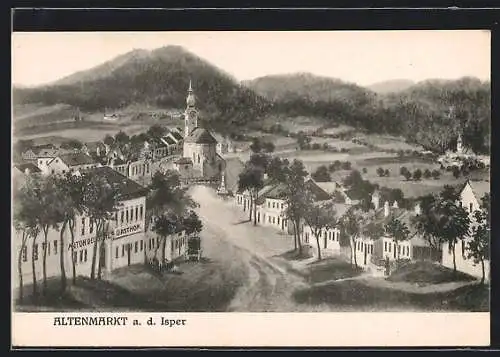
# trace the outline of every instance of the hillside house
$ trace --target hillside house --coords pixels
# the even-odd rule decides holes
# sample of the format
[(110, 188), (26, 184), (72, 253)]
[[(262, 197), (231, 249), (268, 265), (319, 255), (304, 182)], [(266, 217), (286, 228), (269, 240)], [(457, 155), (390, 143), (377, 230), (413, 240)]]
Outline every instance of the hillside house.
[(102, 166), (97, 163), (88, 155), (81, 153), (71, 153), (67, 154), (59, 155), (53, 158), (45, 164), (39, 166), (39, 167), (43, 175), (56, 174), (64, 174), (70, 172), (79, 172), (86, 171), (94, 168)]
[[(469, 212), (471, 221), (474, 226), (475, 222), (474, 212), (480, 209), (481, 198), (486, 194), (490, 194), (490, 183), (486, 181), (473, 181), (467, 180), (462, 187), (460, 191), (460, 204)], [(457, 270), (479, 278), (482, 276), (482, 268), (480, 264), (475, 265), (472, 259), (467, 258), (467, 247), (470, 237), (466, 237), (455, 244), (455, 257)], [(442, 247), (442, 264), (446, 267), (453, 269), (453, 247), (446, 243), (444, 243)], [(485, 261), (485, 274), (487, 281), (489, 278), (489, 261)]]

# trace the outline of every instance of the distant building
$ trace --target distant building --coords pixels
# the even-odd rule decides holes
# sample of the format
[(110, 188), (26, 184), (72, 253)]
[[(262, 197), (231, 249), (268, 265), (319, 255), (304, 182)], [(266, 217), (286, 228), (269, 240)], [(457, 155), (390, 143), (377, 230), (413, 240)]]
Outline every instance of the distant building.
[(88, 155), (95, 155), (99, 157), (105, 156), (106, 154), (106, 147), (103, 143), (99, 141), (94, 141), (96, 142), (88, 142), (83, 144), (81, 149), (81, 153), (82, 152)]
[[(194, 177), (210, 179), (220, 179), (221, 174), (225, 169), (225, 161), (216, 151), (217, 141), (209, 130), (198, 126), (198, 112), (195, 106), (195, 97), (192, 88), (190, 81), (188, 95), (186, 101), (187, 106), (185, 112), (185, 125), (183, 147), (183, 157), (188, 160), (191, 160), (189, 177)], [(185, 168), (187, 164), (183, 164)]]
[(81, 172), (101, 166), (100, 164), (95, 162), (90, 156), (82, 153), (71, 153), (60, 155), (55, 157), (43, 164), (39, 166), (40, 169), (44, 175), (55, 174), (63, 174), (76, 171)]

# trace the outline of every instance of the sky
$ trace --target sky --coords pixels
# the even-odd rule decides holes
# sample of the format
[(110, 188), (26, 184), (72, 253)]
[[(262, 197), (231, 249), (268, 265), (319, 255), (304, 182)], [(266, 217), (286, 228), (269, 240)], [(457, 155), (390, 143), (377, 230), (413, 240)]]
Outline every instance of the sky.
[(362, 85), (369, 85), (377, 82), (394, 79), (406, 79), (417, 81), (433, 78), (454, 79), (466, 76), (474, 76), (484, 80), (490, 79), (490, 32), (482, 30), (426, 31), (372, 31), (236, 32), (42, 32), (35, 33), (15, 32), (12, 36), (12, 80), (15, 85), (34, 86), (49, 83), (78, 71), (88, 69), (134, 49), (153, 49), (169, 45), (179, 45), (217, 66), (241, 81), (267, 75), (300, 72), (308, 72), (318, 75), (337, 78)]

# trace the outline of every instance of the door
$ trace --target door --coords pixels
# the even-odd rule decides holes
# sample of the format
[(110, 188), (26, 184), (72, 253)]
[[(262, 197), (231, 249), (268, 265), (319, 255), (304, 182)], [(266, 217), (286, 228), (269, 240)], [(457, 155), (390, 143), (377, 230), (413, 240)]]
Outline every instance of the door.
[(394, 250), (393, 248), (394, 252), (393, 254), (394, 258), (395, 260), (397, 256), (397, 254), (396, 249), (397, 251), (396, 246), (395, 244), (394, 246)]
[(364, 245), (364, 265), (368, 264), (367, 263), (367, 247), (368, 247), (366, 243)]
[(131, 243), (127, 244), (127, 265), (130, 266), (131, 262), (131, 244), (129, 244)]
[(105, 245), (103, 243), (100, 248), (99, 259), (99, 263), (101, 268), (105, 268), (106, 258), (105, 253), (106, 253), (105, 249)]

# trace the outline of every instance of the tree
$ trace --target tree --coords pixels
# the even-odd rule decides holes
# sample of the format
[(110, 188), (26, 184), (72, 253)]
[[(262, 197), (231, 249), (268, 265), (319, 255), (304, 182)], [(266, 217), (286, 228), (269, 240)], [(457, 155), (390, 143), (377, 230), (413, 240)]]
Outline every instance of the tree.
[(489, 202), (488, 206), (482, 205), (481, 209), (474, 212), (475, 224), (472, 228), (472, 234), (467, 246), (467, 256), (469, 259), (473, 259), (474, 264), (481, 264), (482, 272), (481, 284), (484, 284), (485, 278), (485, 260), (490, 259), (490, 228), (491, 226), (489, 208)]
[(439, 170), (433, 170), (432, 173), (431, 173), (434, 180), (438, 180), (439, 179), (441, 174), (440, 174)]
[(263, 145), (260, 139), (255, 137), (255, 138), (252, 139), (252, 144), (251, 142), (250, 148), (253, 153), (260, 153), (263, 149)]
[[(101, 243), (100, 248), (102, 252), (105, 236), (104, 234), (106, 230), (105, 223), (111, 219), (117, 209), (119, 197), (119, 192), (116, 186), (111, 185), (106, 178), (94, 173), (88, 172), (86, 182), (83, 192), (83, 205), (85, 209), (85, 214), (89, 217), (91, 225), (95, 225), (96, 229), (96, 237), (94, 241), (90, 278), (95, 280), (96, 276), (96, 267), (99, 242)], [(100, 262), (97, 263), (97, 277), (99, 280), (102, 267)]]
[(191, 210), (183, 219), (182, 227), (183, 225), (185, 232), (188, 236), (195, 233), (198, 234), (202, 231), (203, 225), (203, 224), (199, 218), (195, 211)]
[(379, 167), (376, 171), (378, 176), (381, 177), (383, 177), (385, 174), (385, 170), (381, 167)]
[(275, 149), (275, 147), (274, 143), (268, 141), (263, 143), (263, 150), (268, 153), (272, 153)]
[(390, 176), (390, 172), (389, 169), (385, 169), (384, 174), (384, 176), (389, 177)]
[(365, 174), (367, 174), (368, 171), (366, 167), (362, 169), (362, 172)]
[(423, 174), (423, 177), (426, 179), (430, 179), (432, 176), (432, 174), (430, 170), (428, 169), (426, 169)]
[(345, 162), (342, 162), (341, 166), (342, 170), (350, 170), (352, 165), (351, 166), (351, 162), (347, 161), (343, 161)]
[(322, 165), (317, 168), (315, 172), (311, 175), (314, 180), (318, 182), (327, 182), (331, 181), (331, 177), (326, 166)]
[(310, 192), (306, 192), (306, 198), (304, 202), (304, 220), (310, 228), (312, 233), (316, 240), (318, 255), (318, 260), (322, 260), (321, 253), (321, 249), (320, 240), (322, 231), (325, 230), (334, 229), (337, 222), (335, 210), (332, 201), (325, 204), (315, 203)]
[(309, 145), (311, 141), (311, 138), (306, 135), (303, 131), (299, 131), (297, 134), (297, 143), (300, 149), (301, 150), (302, 150), (306, 149)]
[(238, 183), (238, 187), (240, 192), (249, 191), (251, 203), (250, 201), (249, 219), (252, 220), (252, 207), (254, 212), (254, 225), (258, 224), (257, 223), (257, 215), (256, 211), (257, 205), (257, 201), (259, 197), (259, 192), (264, 186), (264, 171), (261, 167), (249, 164), (251, 165), (246, 165), (242, 172), (240, 173)]
[(453, 166), (452, 169), (452, 173), (455, 179), (458, 179), (460, 176), (460, 168), (457, 166)]
[(290, 165), (285, 168), (285, 172), (283, 184), (285, 185), (285, 191), (284, 189), (286, 207), (284, 215), (293, 226), (294, 242), (295, 251), (298, 249), (299, 255), (302, 254), (302, 247), (300, 238), (301, 232), (300, 230), (302, 221), (304, 216), (305, 208), (304, 204), (306, 201), (306, 178), (308, 174), (302, 162), (302, 161), (295, 159)]
[(283, 182), (285, 179), (284, 174), (285, 176), (285, 169), (289, 164), (288, 160), (286, 159), (282, 159), (278, 156), (274, 156), (270, 161), (267, 167), (267, 170), (268, 178), (274, 181), (275, 182)]
[(450, 250), (452, 251), (453, 257), (454, 272), (456, 272), (456, 260), (455, 247), (457, 242), (465, 237), (469, 234), (470, 221), (468, 212), (458, 203), (458, 193), (450, 186), (445, 186), (441, 192), (435, 208), (438, 224), (437, 229), (437, 233), (443, 242), (447, 242)]
[[(182, 228), (182, 221), (179, 216), (171, 212), (167, 214), (162, 214), (156, 218), (152, 228), (152, 230), (158, 234), (161, 238), (161, 262), (165, 261), (166, 238), (170, 235), (179, 232)], [(156, 252), (159, 248), (159, 245), (156, 246)]]
[(405, 172), (404, 176), (407, 181), (409, 181), (412, 177), (412, 173), (410, 171), (406, 171), (408, 172)]
[(111, 135), (107, 134), (106, 135), (103, 140), (103, 142), (104, 144), (109, 146), (113, 146), (115, 142), (115, 140)]
[(420, 209), (421, 213), (412, 219), (412, 223), (418, 233), (429, 243), (431, 258), (432, 258), (434, 252), (439, 252), (442, 241), (438, 231), (439, 221), (436, 210), (436, 198), (431, 194), (424, 196), (420, 198)]
[(419, 181), (421, 179), (422, 175), (422, 171), (420, 169), (416, 169), (413, 173), (413, 178), (414, 180)]
[(129, 143), (130, 139), (128, 135), (122, 131), (119, 131), (114, 137), (114, 144), (118, 145), (118, 147), (122, 148), (127, 144)]
[[(31, 190), (32, 185), (28, 184), (14, 191), (13, 202), (13, 220), (16, 231), (21, 233), (21, 242), (18, 253), (19, 300), (22, 301), (24, 296), (23, 291), (22, 255), (25, 248), (30, 237), (35, 241), (39, 230), (37, 223), (36, 216), (41, 208), (38, 201), (34, 197)], [(35, 269), (33, 264), (33, 292), (35, 297), (37, 296)]]
[(340, 226), (342, 231), (349, 243), (351, 255), (351, 265), (354, 261), (354, 265), (357, 269), (357, 260), (355, 252), (355, 248), (356, 240), (359, 236), (361, 229), (360, 230), (361, 222), (361, 216), (360, 212), (355, 210), (354, 208), (350, 208), (343, 216), (339, 221)]
[(407, 167), (404, 166), (400, 168), (400, 175), (405, 177), (406, 179), (406, 176), (409, 171)]
[(400, 258), (400, 244), (402, 241), (406, 241), (409, 237), (410, 232), (408, 228), (405, 223), (394, 217), (392, 217), (389, 221), (385, 226), (386, 231), (392, 238), (396, 245), (397, 253), (397, 262)]

